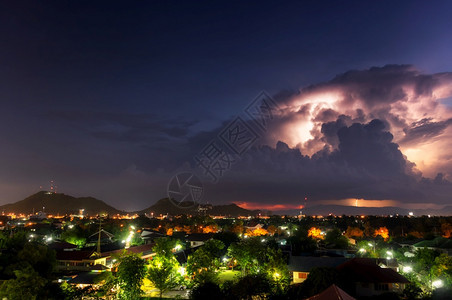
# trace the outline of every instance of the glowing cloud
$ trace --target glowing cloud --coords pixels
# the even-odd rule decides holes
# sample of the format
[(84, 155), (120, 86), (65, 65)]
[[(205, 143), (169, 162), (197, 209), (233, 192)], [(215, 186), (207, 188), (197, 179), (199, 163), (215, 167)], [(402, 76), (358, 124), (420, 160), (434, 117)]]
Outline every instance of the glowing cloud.
[(284, 99), (267, 141), (271, 146), (281, 140), (291, 147), (296, 147), (305, 155), (311, 156), (322, 150), (334, 151), (338, 146), (334, 138), (325, 134), (327, 124), (340, 119), (343, 126), (349, 126), (355, 123), (365, 124), (374, 119), (381, 119), (393, 136), (393, 141), (398, 144), (402, 152), (408, 160), (415, 163), (418, 170), (422, 171), (424, 176), (433, 177), (440, 171), (449, 179), (452, 173), (452, 156), (450, 152), (452, 145), (452, 110), (442, 100), (452, 96), (452, 73), (446, 73), (427, 75), (421, 73), (411, 66), (401, 65), (390, 65), (385, 67), (359, 71), (351, 71), (336, 77), (328, 83), (312, 86), (302, 90), (297, 95)]

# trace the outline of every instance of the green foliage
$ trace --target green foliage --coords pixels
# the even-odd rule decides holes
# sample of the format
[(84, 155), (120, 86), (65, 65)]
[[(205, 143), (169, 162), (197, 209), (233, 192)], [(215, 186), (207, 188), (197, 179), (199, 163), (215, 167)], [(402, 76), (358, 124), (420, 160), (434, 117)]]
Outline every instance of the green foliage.
[(446, 254), (441, 254), (434, 250), (426, 248), (421, 248), (416, 251), (414, 257), (406, 257), (403, 255), (397, 255), (400, 263), (401, 261), (404, 265), (412, 267), (412, 271), (407, 273), (402, 273), (411, 283), (406, 289), (404, 293), (409, 297), (413, 298), (417, 296), (424, 297), (430, 296), (434, 290), (433, 286), (433, 282), (437, 280), (441, 280), (445, 286), (451, 286), (452, 282), (452, 259)]
[(267, 259), (264, 266), (266, 274), (272, 285), (273, 291), (276, 294), (280, 294), (285, 292), (290, 283), (290, 278), (288, 269), (286, 261), (285, 262), (281, 249), (276, 249), (270, 248), (267, 250), (266, 257)]
[(150, 262), (147, 277), (156, 288), (159, 289), (161, 299), (163, 293), (175, 287), (180, 279), (179, 275), (177, 271), (177, 262), (174, 257), (171, 259), (154, 259)]
[(169, 259), (173, 257), (174, 257), (173, 250), (176, 246), (177, 245), (177, 241), (166, 237), (161, 237), (163, 238), (158, 238), (155, 240), (155, 244), (153, 248), (153, 251), (157, 254), (158, 258), (162, 259), (164, 258)]
[(304, 295), (309, 297), (319, 293), (326, 289), (333, 284), (340, 285), (340, 278), (339, 273), (336, 269), (332, 268), (318, 267), (320, 268), (313, 268), (310, 272), (308, 278), (302, 283), (301, 287)]
[(254, 275), (248, 275), (240, 279), (233, 287), (229, 292), (233, 295), (226, 297), (229, 299), (234, 297), (240, 299), (266, 299), (268, 295), (272, 293), (271, 283), (268, 278), (265, 274), (258, 274)]
[(227, 232), (222, 231), (215, 234), (213, 238), (217, 240), (219, 240), (223, 242), (226, 248), (227, 248), (233, 243), (239, 242), (240, 240), (240, 239), (236, 233), (225, 231)]
[(225, 294), (224, 296), (223, 292), (220, 287), (216, 284), (212, 282), (205, 282), (193, 288), (190, 294), (190, 299), (195, 300), (209, 300), (213, 299), (218, 300), (225, 299)]
[(338, 228), (334, 228), (334, 229), (327, 232), (324, 241), (327, 247), (327, 248), (348, 249), (349, 245), (347, 237), (343, 236), (341, 232)]
[(228, 250), (228, 255), (237, 261), (240, 266), (242, 271), (242, 275), (246, 276), (246, 275), (259, 273), (257, 272), (264, 268), (263, 267), (264, 260), (261, 258), (265, 258), (265, 245), (261, 242), (261, 238), (257, 237), (240, 240), (240, 242), (231, 244)]
[(156, 243), (152, 250), (157, 254), (152, 258), (149, 264), (149, 268), (147, 273), (147, 277), (151, 282), (160, 292), (160, 297), (162, 297), (163, 293), (175, 287), (181, 279), (181, 277), (177, 270), (179, 265), (176, 259), (172, 250), (174, 249), (177, 243), (176, 241), (168, 238), (160, 238), (156, 239)]
[(412, 282), (408, 283), (410, 284), (407, 284), (403, 292), (403, 296), (407, 299), (409, 300), (414, 299), (419, 299), (421, 294), (422, 294), (422, 289), (416, 283)]
[(217, 282), (217, 271), (220, 266), (220, 260), (221, 252), (224, 247), (223, 241), (215, 240), (209, 240), (201, 247), (188, 257), (187, 266), (187, 271), (193, 278), (194, 282), (198, 283), (207, 282)]
[(230, 256), (238, 262), (242, 269), (242, 275), (249, 276), (247, 275), (264, 276), (265, 278), (265, 282), (268, 283), (273, 294), (284, 294), (290, 284), (290, 278), (287, 263), (285, 260), (281, 250), (277, 248), (277, 245), (271, 241), (263, 242), (261, 238), (249, 238), (241, 241), (241, 242), (232, 244), (228, 250)]
[(38, 244), (32, 243), (27, 243), (21, 251), (20, 250), (17, 256), (21, 262), (28, 262), (39, 275), (45, 278), (50, 278), (51, 274), (53, 270), (56, 265), (56, 261), (55, 252), (46, 246)]
[(293, 235), (288, 238), (287, 237), (287, 242), (291, 245), (292, 249), (292, 254), (294, 255), (298, 255), (302, 253), (305, 253), (312, 252), (317, 249), (317, 243), (313, 238), (309, 237), (308, 236), (308, 230), (303, 228), (298, 229), (300, 230), (295, 231), (295, 235)]
[(61, 235), (61, 240), (65, 241), (72, 244), (76, 245), (80, 248), (84, 246), (86, 244), (87, 238), (87, 233), (80, 226), (76, 225), (71, 229), (66, 229)]
[(434, 278), (439, 278), (448, 286), (452, 286), (452, 258), (443, 252), (442, 254), (441, 254), (435, 258), (434, 264), (432, 267), (431, 271)]
[(47, 280), (43, 278), (30, 266), (23, 269), (13, 271), (16, 278), (7, 280), (1, 284), (0, 289), (0, 298), (6, 298), (9, 300), (18, 300), (29, 299), (31, 300), (38, 299), (39, 294), (43, 291), (44, 288), (47, 283)]
[(136, 299), (142, 294), (141, 288), (142, 282), (144, 278), (146, 273), (145, 262), (141, 259), (139, 255), (131, 253), (127, 253), (120, 257), (119, 260), (118, 269), (116, 273), (117, 283), (119, 287), (119, 291), (118, 295), (120, 299)]

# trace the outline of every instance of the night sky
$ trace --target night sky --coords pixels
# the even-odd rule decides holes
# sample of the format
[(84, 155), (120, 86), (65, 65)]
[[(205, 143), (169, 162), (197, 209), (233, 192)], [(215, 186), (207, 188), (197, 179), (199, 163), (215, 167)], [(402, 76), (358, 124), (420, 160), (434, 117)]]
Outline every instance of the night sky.
[[(40, 190), (48, 190), (50, 180), (54, 180), (59, 192), (76, 196), (93, 196), (123, 210), (143, 209), (166, 195), (168, 181), (179, 172), (192, 172), (202, 180), (205, 190), (203, 200), (215, 204), (234, 202), (248, 208), (286, 209), (299, 207), (307, 196), (310, 204), (340, 204), (369, 206), (397, 205), (405, 208), (439, 207), (452, 202), (452, 24), (451, 1), (98, 1), (8, 1), (0, 4), (0, 204), (18, 201)], [(214, 181), (195, 161), (212, 142), (220, 146), (222, 134), (240, 121), (256, 135), (255, 141), (239, 153), (232, 153), (233, 163)], [(247, 117), (246, 109), (263, 90), (276, 104), (264, 129)]]

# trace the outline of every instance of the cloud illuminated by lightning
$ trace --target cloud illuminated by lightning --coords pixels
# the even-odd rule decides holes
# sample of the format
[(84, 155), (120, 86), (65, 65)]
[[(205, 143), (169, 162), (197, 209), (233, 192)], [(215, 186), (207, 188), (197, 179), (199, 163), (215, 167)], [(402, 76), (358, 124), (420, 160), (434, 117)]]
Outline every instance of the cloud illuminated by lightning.
[(445, 104), (443, 100), (452, 96), (452, 73), (446, 73), (427, 75), (423, 74), (411, 66), (391, 66), (360, 71), (351, 71), (341, 75), (326, 83), (309, 87), (283, 101), (278, 116), (271, 129), (268, 142), (275, 145), (279, 139), (292, 147), (298, 147), (303, 154), (311, 156), (323, 149), (334, 151), (339, 146), (327, 138), (322, 130), (322, 125), (336, 121), (340, 116), (345, 125), (349, 126), (353, 123), (367, 123), (374, 119), (383, 120), (394, 137), (393, 141), (399, 145), (402, 152), (408, 160), (415, 163), (418, 170), (422, 171), (424, 176), (433, 177), (440, 171), (450, 177), (452, 173), (452, 156), (450, 152), (452, 145), (452, 109)]

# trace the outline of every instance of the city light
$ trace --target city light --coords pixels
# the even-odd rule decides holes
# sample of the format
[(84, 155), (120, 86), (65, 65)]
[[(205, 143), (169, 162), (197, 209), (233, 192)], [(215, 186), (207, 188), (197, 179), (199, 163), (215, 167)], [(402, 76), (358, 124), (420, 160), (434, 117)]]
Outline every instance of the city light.
[(178, 273), (183, 276), (185, 275), (186, 271), (185, 267), (179, 267), (178, 269)]
[(436, 280), (432, 282), (432, 286), (435, 288), (439, 288), (443, 287), (443, 281), (441, 280)]
[(404, 266), (402, 270), (404, 271), (402, 272), (409, 273), (413, 271), (413, 270), (411, 266)]

